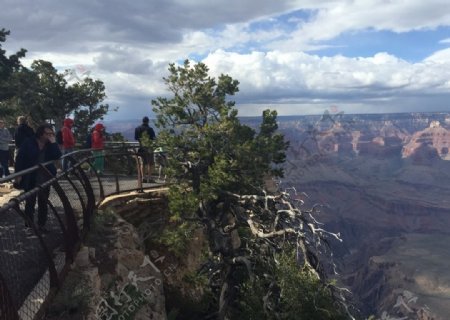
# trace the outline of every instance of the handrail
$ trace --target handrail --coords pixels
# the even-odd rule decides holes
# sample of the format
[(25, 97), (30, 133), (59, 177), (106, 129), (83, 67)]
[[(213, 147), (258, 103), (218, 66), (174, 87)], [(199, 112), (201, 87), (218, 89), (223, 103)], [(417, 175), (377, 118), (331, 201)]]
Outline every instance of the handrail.
[[(38, 171), (48, 177), (47, 181), (26, 192), (17, 190), (15, 195), (0, 206), (0, 319), (38, 319), (50, 297), (61, 283), (82, 241), (88, 232), (96, 206), (108, 195), (134, 190), (143, 191), (144, 187), (140, 181), (139, 166), (136, 143), (122, 144), (106, 145), (103, 151), (105, 170), (103, 176), (93, 169), (96, 156), (89, 150), (79, 150), (63, 155), (71, 167), (66, 171), (60, 171), (53, 178), (45, 166), (53, 162), (44, 163), (0, 179), (0, 183), (12, 181), (27, 174)], [(49, 209), (47, 226), (52, 231), (48, 234), (42, 234), (32, 220), (24, 214), (25, 203), (47, 189), (51, 189), (47, 204)], [(25, 223), (32, 227), (30, 231), (25, 229)], [(152, 184), (145, 187), (152, 188)]]

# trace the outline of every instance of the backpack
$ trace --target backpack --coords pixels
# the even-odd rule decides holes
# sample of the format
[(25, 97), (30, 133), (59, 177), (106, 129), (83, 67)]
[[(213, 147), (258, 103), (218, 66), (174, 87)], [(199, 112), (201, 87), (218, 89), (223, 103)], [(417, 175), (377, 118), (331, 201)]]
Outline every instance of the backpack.
[(56, 140), (57, 144), (62, 145), (63, 143), (63, 139), (62, 130), (58, 130), (56, 134)]

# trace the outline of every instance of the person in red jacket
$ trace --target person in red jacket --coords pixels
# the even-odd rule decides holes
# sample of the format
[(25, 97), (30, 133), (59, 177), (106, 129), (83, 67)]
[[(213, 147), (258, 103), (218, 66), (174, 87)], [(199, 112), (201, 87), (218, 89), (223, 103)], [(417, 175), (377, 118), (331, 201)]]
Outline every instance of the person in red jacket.
[(97, 123), (95, 126), (91, 136), (92, 137), (92, 141), (91, 145), (95, 159), (94, 160), (94, 168), (98, 174), (102, 175), (104, 171), (104, 158), (103, 153), (105, 137), (105, 128), (102, 123)]
[[(63, 149), (63, 154), (67, 154), (73, 152), (74, 150), (75, 142), (76, 142), (73, 134), (72, 129), (74, 122), (72, 119), (68, 118), (64, 119), (64, 124), (61, 130), (63, 143), (62, 145)], [(70, 166), (69, 161), (65, 158), (63, 158), (63, 170), (67, 170)]]

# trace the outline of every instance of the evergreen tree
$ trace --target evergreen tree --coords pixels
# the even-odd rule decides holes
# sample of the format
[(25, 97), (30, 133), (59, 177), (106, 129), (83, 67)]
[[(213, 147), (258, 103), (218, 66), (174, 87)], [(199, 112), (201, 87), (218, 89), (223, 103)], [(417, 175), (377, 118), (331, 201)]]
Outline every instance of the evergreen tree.
[(0, 31), (0, 116), (3, 117), (11, 115), (12, 111), (6, 101), (12, 97), (17, 93), (18, 89), (16, 83), (15, 74), (22, 70), (24, 68), (20, 62), (21, 58), (25, 57), (26, 51), (25, 49), (22, 49), (16, 53), (6, 57), (6, 51), (2, 47), (2, 43), (5, 42), (7, 37), (10, 33), (10, 31), (3, 28)]
[(75, 124), (75, 133), (78, 140), (82, 139), (87, 133), (89, 127), (93, 125), (96, 120), (101, 119), (109, 110), (109, 104), (100, 104), (106, 97), (104, 83), (100, 80), (94, 80), (90, 78), (85, 78), (81, 81), (70, 85), (66, 80), (67, 73), (59, 73), (50, 62), (42, 60), (37, 60), (32, 63), (30, 69), (24, 68), (14, 74), (13, 75), (16, 93), (4, 103), (8, 106), (9, 114), (14, 116), (23, 115), (28, 116), (32, 125), (37, 125), (46, 121), (53, 122), (58, 129), (61, 126), (64, 119), (70, 115), (74, 116)]
[(216, 80), (208, 76), (208, 67), (200, 62), (192, 67), (187, 59), (181, 68), (171, 64), (169, 68), (170, 75), (164, 80), (170, 91), (174, 94), (173, 98), (159, 98), (153, 101), (154, 111), (157, 117), (157, 125), (161, 130), (158, 142), (163, 145), (171, 156), (170, 169), (173, 176), (185, 187), (192, 188), (194, 196), (200, 201), (216, 199), (224, 191), (236, 192), (240, 191), (255, 192), (263, 186), (263, 180), (267, 175), (282, 176), (282, 169), (274, 166), (283, 163), (285, 159), (285, 151), (288, 145), (280, 134), (276, 133), (277, 128), (275, 111), (264, 110), (260, 132), (256, 133), (253, 129), (240, 123), (234, 106), (236, 102), (227, 100), (227, 96), (231, 96), (238, 92), (238, 82), (227, 75), (222, 75)]
[[(73, 92), (77, 102), (77, 106), (74, 110), (75, 132), (78, 141), (82, 141), (86, 136), (96, 121), (103, 118), (110, 110), (110, 106), (107, 104), (101, 103), (106, 97), (104, 83), (100, 80), (96, 80), (89, 78), (84, 78), (81, 82), (77, 82), (70, 87)], [(117, 111), (115, 107), (112, 111)]]
[(89, 78), (84, 78), (80, 81), (70, 85), (66, 80), (70, 72), (59, 73), (50, 62), (42, 60), (35, 60), (29, 69), (22, 66), (19, 60), (25, 56), (26, 50), (22, 49), (14, 54), (6, 57), (6, 51), (2, 49), (2, 44), (10, 33), (7, 29), (0, 29), (0, 116), (6, 118), (11, 125), (15, 124), (15, 118), (20, 115), (27, 115), (32, 125), (36, 125), (46, 121), (53, 122), (59, 129), (64, 118), (73, 114), (75, 118), (75, 132), (79, 140), (86, 135), (89, 127), (93, 125), (97, 119), (101, 119), (109, 110), (109, 104), (100, 104), (105, 98), (105, 87), (102, 81)]
[[(210, 291), (215, 298), (215, 311), (218, 319), (234, 317), (253, 309), (253, 302), (244, 302), (240, 292), (245, 292), (246, 288), (259, 288), (255, 298), (263, 312), (272, 314), (269, 318), (277, 318), (293, 309), (281, 297), (287, 285), (282, 283), (287, 278), (279, 276), (280, 269), (277, 265), (276, 254), (286, 249), (296, 248), (298, 253), (297, 260), (320, 284), (327, 264), (318, 261), (323, 251), (320, 244), (327, 235), (337, 236), (315, 227), (317, 222), (312, 218), (312, 211), (302, 211), (292, 204), (289, 193), (281, 192), (272, 195), (265, 191), (265, 179), (280, 177), (284, 174), (281, 165), (285, 160), (285, 155), (288, 145), (283, 136), (277, 132), (276, 111), (264, 110), (260, 127), (256, 130), (240, 123), (234, 101), (227, 99), (238, 92), (238, 82), (227, 75), (222, 75), (215, 79), (209, 76), (207, 66), (202, 63), (191, 65), (187, 59), (181, 67), (170, 63), (168, 77), (162, 78), (173, 96), (156, 98), (153, 102), (157, 126), (160, 130), (156, 143), (167, 151), (169, 158), (168, 175), (173, 181), (169, 193), (170, 224), (160, 239), (174, 251), (182, 255), (186, 239), (199, 224), (205, 228), (209, 245), (208, 259), (200, 272), (208, 274)], [(332, 301), (331, 291), (325, 291), (328, 297)], [(315, 306), (308, 306), (309, 310), (313, 310)], [(265, 298), (270, 303), (262, 303)], [(296, 316), (291, 312), (291, 318)]]

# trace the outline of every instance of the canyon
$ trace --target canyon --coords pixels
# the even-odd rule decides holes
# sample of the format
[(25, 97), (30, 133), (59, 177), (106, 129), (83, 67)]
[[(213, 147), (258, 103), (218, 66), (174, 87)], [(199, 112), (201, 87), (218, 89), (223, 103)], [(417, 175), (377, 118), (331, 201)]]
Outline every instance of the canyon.
[(450, 230), (450, 164), (448, 156), (448, 147), (450, 143), (450, 117), (444, 113), (416, 114), (348, 115), (327, 112), (320, 116), (290, 117), (279, 117), (279, 128), (290, 142), (286, 166), (285, 178), (280, 181), (281, 188), (295, 188), (306, 209), (316, 204), (321, 205), (321, 211), (316, 218), (324, 224), (325, 229), (340, 233), (343, 243), (331, 242), (340, 281), (352, 291), (354, 303), (364, 318), (373, 315), (378, 319), (449, 319), (450, 306), (447, 302), (450, 297)]
[[(387, 320), (433, 320), (450, 318), (450, 306), (447, 302), (450, 297), (450, 193), (450, 113), (347, 114), (334, 110), (313, 116), (281, 116), (277, 118), (280, 131), (290, 143), (285, 164), (285, 177), (277, 182), (281, 189), (295, 190), (296, 197), (304, 202), (305, 211), (318, 203), (321, 209), (315, 218), (324, 224), (324, 229), (341, 234), (342, 242), (330, 240), (337, 272), (338, 284), (351, 290), (351, 301), (356, 307), (359, 318)], [(106, 126), (112, 131), (122, 131), (125, 137), (130, 138), (135, 124), (123, 122)], [(261, 117), (244, 117), (240, 121), (258, 130)]]

